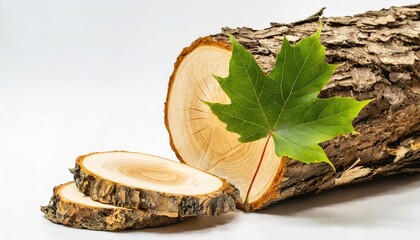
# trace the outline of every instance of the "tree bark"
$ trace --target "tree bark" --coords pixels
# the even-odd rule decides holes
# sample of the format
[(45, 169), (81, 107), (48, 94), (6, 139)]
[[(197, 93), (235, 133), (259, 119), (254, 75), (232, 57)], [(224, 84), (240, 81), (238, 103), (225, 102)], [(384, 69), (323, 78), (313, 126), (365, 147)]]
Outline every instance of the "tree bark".
[[(93, 230), (100, 230), (115, 231), (127, 229), (138, 229), (142, 228), (163, 226), (182, 221), (182, 218), (171, 218), (171, 217), (155, 215), (147, 211), (130, 209), (101, 204), (104, 206), (99, 205), (86, 197), (83, 198), (79, 196), (83, 194), (74, 191), (63, 193), (63, 188), (69, 188), (77, 190), (73, 182), (69, 182), (55, 187), (53, 195), (48, 205), (41, 207), (41, 211), (45, 214), (45, 218), (55, 223), (77, 228), (83, 228)], [(75, 201), (70, 199), (78, 199), (79, 201)], [(83, 203), (79, 202), (82, 199)]]
[[(230, 45), (226, 33), (232, 34), (243, 45), (253, 53), (258, 63), (266, 73), (271, 71), (284, 34), (292, 42), (297, 42), (302, 38), (313, 34), (319, 26), (319, 18), (323, 23), (323, 30), (321, 40), (326, 49), (326, 62), (341, 64), (330, 81), (321, 92), (320, 97), (325, 98), (335, 96), (354, 96), (357, 100), (376, 99), (360, 112), (360, 116), (353, 122), (355, 129), (361, 134), (347, 134), (323, 143), (321, 145), (336, 168), (336, 173), (326, 164), (305, 164), (289, 159), (283, 179), (279, 177), (273, 179), (270, 187), (264, 196), (253, 204), (249, 210), (256, 210), (278, 201), (299, 195), (316, 193), (339, 186), (370, 180), (376, 177), (404, 173), (412, 173), (420, 171), (420, 26), (420, 5), (404, 7), (394, 7), (377, 11), (372, 11), (350, 17), (321, 17), (322, 11), (305, 20), (289, 24), (271, 23), (271, 27), (259, 31), (245, 27), (233, 29), (223, 27), (223, 33), (200, 38), (182, 52), (175, 65), (175, 69), (170, 81), (166, 106), (166, 117), (165, 121), (171, 137), (171, 144), (179, 159), (188, 164), (208, 170), (197, 163), (195, 159), (185, 159), (185, 155), (179, 153), (179, 147), (175, 142), (173, 129), (178, 126), (171, 126), (169, 110), (172, 98), (181, 97), (170, 91), (176, 83), (177, 69), (189, 55), (201, 47), (210, 45), (230, 51)], [(223, 177), (232, 182), (227, 175)]]

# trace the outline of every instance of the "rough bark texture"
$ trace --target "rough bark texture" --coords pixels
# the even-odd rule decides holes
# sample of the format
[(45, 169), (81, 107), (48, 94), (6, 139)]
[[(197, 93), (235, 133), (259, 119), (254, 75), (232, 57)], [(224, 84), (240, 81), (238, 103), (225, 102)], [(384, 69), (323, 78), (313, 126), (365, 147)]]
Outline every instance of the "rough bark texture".
[(235, 210), (235, 199), (239, 191), (230, 184), (223, 180), (223, 186), (217, 191), (202, 195), (182, 195), (159, 192), (151, 190), (132, 187), (104, 179), (87, 170), (81, 163), (86, 154), (77, 158), (75, 168), (70, 170), (74, 175), (74, 179), (79, 190), (96, 201), (117, 206), (133, 209), (141, 209), (149, 211), (154, 214), (172, 217), (185, 217), (205, 215), (217, 215)]
[[(277, 179), (278, 183), (259, 205), (250, 210), (255, 210), (284, 199), (303, 194), (314, 193), (337, 186), (370, 180), (376, 177), (402, 173), (411, 173), (420, 171), (420, 33), (420, 5), (404, 7), (395, 7), (378, 11), (372, 11), (351, 17), (336, 17), (322, 18), (323, 26), (321, 41), (326, 47), (326, 60), (330, 63), (342, 63), (321, 93), (319, 97), (344, 96), (354, 96), (357, 100), (376, 99), (364, 108), (354, 123), (355, 129), (361, 134), (355, 135), (345, 135), (326, 142), (322, 146), (338, 171), (333, 172), (327, 164), (312, 164), (308, 165), (292, 160), (288, 162), (283, 180)], [(224, 33), (230, 33), (252, 52), (265, 72), (269, 72), (272, 68), (284, 34), (292, 42), (296, 42), (302, 38), (313, 34), (319, 26), (319, 20), (323, 10), (305, 20), (289, 24), (272, 23), (270, 28), (259, 30), (254, 30), (246, 27), (234, 29), (224, 28)], [(182, 61), (183, 57), (199, 46), (214, 45), (230, 49), (228, 38), (222, 33), (199, 39), (182, 52), (174, 68)]]
[(93, 230), (99, 230), (116, 231), (126, 229), (139, 229), (143, 228), (163, 226), (182, 221), (182, 218), (173, 218), (165, 216), (160, 216), (152, 214), (148, 211), (127, 209), (118, 207), (114, 208), (107, 208), (93, 207), (69, 201), (62, 197), (60, 193), (60, 188), (70, 183), (65, 183), (54, 188), (54, 192), (48, 205), (41, 207), (41, 211), (45, 214), (45, 218), (55, 223), (66, 225), (71, 227), (88, 229)]

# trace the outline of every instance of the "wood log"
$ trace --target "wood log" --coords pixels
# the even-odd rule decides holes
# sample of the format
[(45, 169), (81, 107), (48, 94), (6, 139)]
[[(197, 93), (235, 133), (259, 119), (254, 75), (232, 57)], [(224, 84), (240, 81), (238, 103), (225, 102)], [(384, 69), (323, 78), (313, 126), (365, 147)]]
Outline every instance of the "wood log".
[(242, 203), (256, 168), (264, 141), (242, 144), (237, 141), (238, 136), (226, 130), (226, 125), (220, 122), (203, 101), (229, 103), (228, 99), (213, 76), (228, 76), (228, 64), (231, 53), (231, 46), (225, 33), (230, 33), (243, 45), (253, 53), (258, 63), (266, 73), (271, 71), (284, 34), (293, 43), (314, 33), (318, 27), (320, 18), (324, 25), (321, 40), (326, 47), (326, 62), (341, 64), (318, 97), (345, 96), (354, 96), (357, 100), (376, 99), (364, 109), (353, 123), (359, 134), (347, 134), (321, 144), (336, 169), (336, 173), (325, 163), (308, 165), (292, 160), (287, 161), (286, 173), (282, 171), (282, 163), (275, 154), (271, 143), (250, 194), (248, 210), (257, 210), (277, 201), (303, 194), (315, 193), (338, 186), (370, 180), (376, 177), (402, 173), (411, 173), (420, 171), (420, 24), (420, 5), (404, 7), (394, 7), (377, 11), (372, 11), (350, 17), (335, 17), (321, 18), (322, 10), (305, 20), (289, 24), (272, 23), (270, 28), (256, 30), (245, 27), (233, 29), (223, 27), (223, 33), (200, 38), (182, 51), (174, 66), (174, 70), (170, 78), (165, 109), (165, 123), (170, 135), (170, 143), (178, 158), (185, 163), (226, 179), (240, 190), (239, 207)]
[(69, 182), (55, 187), (52, 198), (47, 206), (41, 207), (41, 211), (45, 214), (45, 218), (55, 223), (61, 224), (77, 228), (84, 228), (94, 230), (103, 230), (114, 231), (126, 229), (138, 229), (142, 228), (163, 226), (181, 221), (183, 218), (175, 217), (159, 216), (143, 210), (135, 210), (99, 203), (94, 201), (79, 191), (74, 182)]
[(199, 170), (177, 162), (146, 154), (120, 151), (93, 153), (77, 157), (76, 166), (71, 171), (74, 175), (74, 179), (79, 190), (89, 196), (96, 201), (126, 208), (146, 210), (156, 215), (172, 217), (186, 217), (204, 215), (217, 215), (235, 210), (235, 202), (238, 192), (232, 185), (223, 180)]

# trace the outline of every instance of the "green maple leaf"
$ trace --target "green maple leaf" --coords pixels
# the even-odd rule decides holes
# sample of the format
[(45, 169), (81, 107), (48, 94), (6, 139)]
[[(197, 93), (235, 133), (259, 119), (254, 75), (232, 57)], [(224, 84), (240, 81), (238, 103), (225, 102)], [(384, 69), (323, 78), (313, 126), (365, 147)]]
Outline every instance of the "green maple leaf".
[(233, 47), (232, 55), (229, 65), (229, 76), (225, 78), (215, 76), (223, 90), (231, 100), (231, 104), (225, 104), (205, 102), (216, 116), (223, 122), (227, 124), (227, 129), (240, 135), (239, 142), (250, 142), (265, 138), (273, 137), (277, 157), (286, 156), (305, 163), (312, 163), (325, 162), (334, 167), (323, 150), (318, 144), (342, 134), (355, 131), (352, 125), (352, 121), (370, 100), (358, 101), (352, 98), (336, 97), (325, 99), (316, 98), (318, 94), (328, 81), (338, 65), (327, 64), (324, 60), (325, 56), (325, 49), (320, 42), (321, 26), (319, 30), (313, 35), (300, 41), (295, 45), (291, 45), (285, 36), (274, 67), (268, 77), (257, 64), (252, 54), (242, 47), (233, 36), (229, 36)]

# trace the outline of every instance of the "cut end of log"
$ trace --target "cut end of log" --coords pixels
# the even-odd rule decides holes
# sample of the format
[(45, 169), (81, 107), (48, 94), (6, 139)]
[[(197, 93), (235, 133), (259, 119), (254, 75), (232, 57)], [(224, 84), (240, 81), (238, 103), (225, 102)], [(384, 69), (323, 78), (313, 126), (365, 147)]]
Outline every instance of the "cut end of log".
[(149, 211), (154, 214), (172, 217), (183, 217), (203, 215), (217, 215), (234, 210), (237, 190), (225, 181), (199, 170), (177, 162), (146, 154), (120, 151), (93, 153), (79, 157), (76, 161), (76, 167), (72, 171), (78, 188), (95, 201), (135, 209), (141, 209)]
[[(181, 161), (189, 165), (223, 178), (240, 190), (239, 206), (243, 206), (246, 194), (265, 144), (265, 140), (244, 144), (238, 142), (237, 135), (226, 130), (226, 125), (217, 119), (210, 109), (203, 101), (225, 103), (229, 103), (229, 99), (221, 88), (214, 75), (224, 77), (228, 75), (228, 70), (231, 53), (229, 45), (223, 42), (217, 42), (209, 38), (201, 38), (183, 51), (175, 64), (175, 69), (170, 81), (168, 94), (165, 109), (166, 115), (165, 122), (170, 134), (172, 147)], [(280, 159), (275, 155), (274, 146), (271, 139), (258, 175), (249, 196), (250, 208), (255, 208), (261, 205), (263, 200), (282, 169), (280, 167)]]
[(40, 208), (46, 218), (55, 223), (77, 228), (83, 228), (93, 230), (101, 230), (114, 231), (126, 229), (138, 229), (142, 228), (163, 226), (181, 221), (181, 218), (174, 218), (163, 216), (154, 215), (147, 211), (130, 209), (99, 203), (86, 196), (78, 190), (74, 182), (68, 182), (54, 188), (54, 193), (48, 205)]

